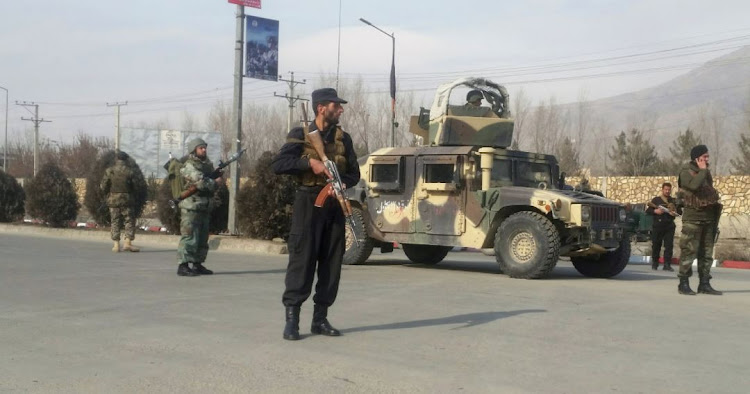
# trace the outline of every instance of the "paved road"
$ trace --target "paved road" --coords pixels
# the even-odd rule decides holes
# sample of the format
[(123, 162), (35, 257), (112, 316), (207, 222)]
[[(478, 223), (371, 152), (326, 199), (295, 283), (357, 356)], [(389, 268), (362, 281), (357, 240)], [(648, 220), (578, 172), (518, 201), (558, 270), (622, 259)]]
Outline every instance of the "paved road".
[(185, 278), (175, 276), (174, 249), (148, 245), (140, 254), (112, 254), (107, 243), (1, 235), (0, 240), (0, 391), (57, 392), (458, 392), (652, 393), (657, 392), (747, 393), (750, 382), (746, 369), (750, 362), (750, 271), (715, 269), (715, 286), (727, 292), (723, 297), (677, 295), (675, 276), (643, 266), (631, 266), (614, 281), (581, 278), (567, 262), (561, 262), (549, 280), (513, 280), (499, 274), (491, 258), (474, 253), (452, 253), (437, 268), (406, 264), (403, 254), (375, 255), (373, 264), (344, 268), (339, 300), (331, 312), (331, 321), (345, 332), (340, 339), (308, 335), (312, 306), (307, 302), (302, 313), (304, 339), (296, 342), (282, 341), (283, 311), (280, 301), (286, 257), (210, 253), (208, 266), (218, 272), (213, 277)]

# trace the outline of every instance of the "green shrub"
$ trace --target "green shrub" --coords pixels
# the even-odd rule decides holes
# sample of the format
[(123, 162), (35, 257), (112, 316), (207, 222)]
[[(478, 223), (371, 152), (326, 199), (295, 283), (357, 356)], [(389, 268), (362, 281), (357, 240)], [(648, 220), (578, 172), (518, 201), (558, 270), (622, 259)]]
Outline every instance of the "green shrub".
[(22, 219), (25, 213), (24, 205), (25, 203), (25, 193), (23, 189), (19, 184), (15, 178), (0, 170), (0, 222), (11, 222)]
[(80, 206), (77, 200), (77, 194), (74, 187), (59, 167), (53, 163), (44, 164), (35, 177), (26, 185), (27, 205), (27, 211), (30, 216), (42, 220), (52, 227), (65, 227), (69, 221), (75, 220)]
[(254, 238), (268, 239), (279, 238), (288, 239), (291, 223), (291, 213), (296, 191), (296, 180), (289, 176), (278, 176), (271, 170), (271, 163), (275, 153), (268, 151), (262, 154), (250, 172), (250, 179), (240, 190), (237, 197), (237, 218), (238, 228), (241, 233)]
[(147, 196), (146, 200), (150, 202), (156, 201), (158, 195), (158, 191), (160, 183), (157, 180), (156, 175), (152, 174), (146, 179), (147, 189)]
[(225, 183), (221, 183), (218, 187), (213, 197), (214, 201), (214, 210), (210, 213), (209, 232), (213, 234), (217, 234), (226, 231), (228, 226), (229, 190)]
[[(100, 189), (101, 181), (107, 168), (111, 167), (115, 162), (116, 151), (110, 150), (102, 153), (94, 165), (86, 179), (86, 193), (84, 199), (84, 204), (87, 210), (93, 218), (99, 225), (108, 226), (112, 223), (108, 207), (106, 203), (106, 196)], [(138, 165), (130, 155), (126, 161), (126, 166), (130, 167), (134, 172), (134, 182), (135, 196), (134, 195), (135, 220), (141, 216), (148, 197), (148, 185), (145, 178)]]
[(162, 224), (162, 226), (166, 228), (168, 233), (180, 235), (180, 209), (172, 209), (167, 202), (172, 198), (171, 186), (168, 179), (164, 179), (161, 184), (158, 190), (156, 202), (157, 206), (157, 215)]

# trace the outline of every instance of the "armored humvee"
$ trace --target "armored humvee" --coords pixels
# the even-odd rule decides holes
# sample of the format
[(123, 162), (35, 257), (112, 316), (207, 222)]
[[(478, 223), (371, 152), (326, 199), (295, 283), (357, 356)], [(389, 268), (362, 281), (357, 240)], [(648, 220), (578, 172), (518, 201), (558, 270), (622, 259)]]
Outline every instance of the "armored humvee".
[[(551, 272), (561, 256), (569, 256), (576, 269), (585, 276), (606, 278), (620, 274), (630, 258), (630, 245), (624, 206), (605, 198), (565, 187), (556, 158), (550, 155), (510, 150), (514, 125), (509, 108), (509, 95), (504, 87), (482, 78), (464, 78), (439, 87), (430, 110), (422, 108), (419, 115), (411, 118), (410, 130), (422, 143), (412, 147), (384, 148), (360, 159), (362, 179), (348, 194), (353, 207), (359, 246), (354, 243), (348, 230), (344, 264), (359, 264), (366, 261), (376, 246), (383, 252), (393, 251), (393, 242), (399, 243), (407, 257), (415, 263), (438, 264), (453, 247), (492, 248), (502, 272), (514, 278), (543, 278)], [(459, 86), (480, 90), (489, 106), (449, 105), (450, 92)]]

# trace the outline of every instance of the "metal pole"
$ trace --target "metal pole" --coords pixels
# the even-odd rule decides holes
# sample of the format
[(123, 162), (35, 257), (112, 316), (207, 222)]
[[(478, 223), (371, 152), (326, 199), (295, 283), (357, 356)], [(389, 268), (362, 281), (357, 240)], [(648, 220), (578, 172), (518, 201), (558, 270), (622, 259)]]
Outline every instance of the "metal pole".
[(35, 109), (35, 119), (34, 123), (35, 127), (34, 140), (33, 173), (34, 177), (37, 173), (38, 167), (39, 145), (39, 126), (38, 105), (34, 105)]
[(336, 83), (336, 89), (338, 92), (339, 86), (339, 75), (340, 65), (341, 33), (341, 16), (342, 4), (341, 0), (339, 0), (339, 9), (338, 32), (337, 62)]
[(3, 171), (7, 173), (7, 151), (8, 139), (7, 141), (8, 129), (8, 89), (4, 88), (5, 87), (0, 87), (0, 89), (4, 89), (6, 94), (5, 107), (5, 135), (4, 139), (3, 162)]
[[(391, 147), (395, 147), (395, 127), (396, 123), (395, 118), (395, 107), (396, 99), (395, 101), (395, 94), (392, 98), (392, 119), (391, 126), (392, 124), (391, 131)], [(394, 33), (391, 33), (392, 43), (392, 72), (395, 72), (395, 37)], [(395, 81), (395, 74), (394, 76), (393, 75)]]
[[(233, 115), (234, 127), (236, 131), (236, 137), (232, 144), (232, 152), (236, 154), (240, 150), (242, 138), (242, 86), (243, 78), (242, 61), (244, 38), (244, 6), (237, 4), (236, 21), (235, 52), (234, 79), (234, 96)], [(237, 234), (236, 217), (236, 199), (239, 189), (240, 176), (238, 162), (236, 161), (230, 165), (231, 179), (229, 190), (228, 225), (228, 231), (232, 234)]]
[[(376, 29), (386, 35), (392, 38), (392, 66), (391, 71), (393, 75), (393, 80), (395, 81), (395, 33), (388, 33), (363, 18), (358, 19), (364, 23)], [(391, 135), (391, 147), (395, 147), (395, 128), (396, 124), (395, 119), (395, 97), (392, 97), (392, 104)]]
[(118, 152), (120, 149), (120, 107), (119, 104), (116, 108), (115, 132), (115, 148)]
[(122, 103), (118, 102), (112, 104), (106, 103), (107, 107), (112, 107), (112, 106), (116, 107), (115, 128), (115, 148), (118, 152), (120, 149), (120, 106), (127, 105), (127, 101)]

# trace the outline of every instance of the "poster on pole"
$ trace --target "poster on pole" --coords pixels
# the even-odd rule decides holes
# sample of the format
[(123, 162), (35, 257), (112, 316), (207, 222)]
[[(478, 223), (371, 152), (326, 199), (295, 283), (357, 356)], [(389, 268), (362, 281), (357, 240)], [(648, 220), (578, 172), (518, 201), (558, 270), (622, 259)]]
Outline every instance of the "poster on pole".
[(246, 26), (245, 77), (274, 81), (278, 81), (278, 53), (279, 31), (279, 21), (252, 16), (246, 16)]
[(261, 0), (228, 0), (229, 3), (250, 7), (254, 8), (261, 9)]

